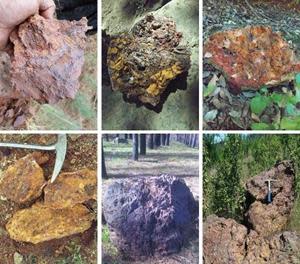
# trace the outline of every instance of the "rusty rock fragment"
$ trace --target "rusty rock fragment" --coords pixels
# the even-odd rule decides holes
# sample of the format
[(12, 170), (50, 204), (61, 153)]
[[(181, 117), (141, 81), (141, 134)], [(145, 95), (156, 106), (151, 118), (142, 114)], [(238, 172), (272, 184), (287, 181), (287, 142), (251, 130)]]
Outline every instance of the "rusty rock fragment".
[(43, 171), (38, 162), (42, 161), (43, 164), (47, 159), (46, 155), (42, 157), (42, 154), (34, 153), (36, 154), (30, 154), (18, 160), (5, 171), (0, 179), (0, 194), (8, 199), (13, 201), (19, 204), (25, 204), (30, 202), (38, 198), (42, 194), (42, 190), (45, 184), (45, 180)]
[(108, 68), (113, 90), (122, 92), (125, 98), (144, 104), (149, 104), (154, 107), (161, 103), (162, 95), (167, 89), (170, 82), (188, 71), (190, 64), (190, 53), (187, 47), (179, 45), (182, 38), (182, 34), (176, 31), (176, 27), (175, 22), (167, 18), (156, 18), (152, 15), (148, 15), (138, 22), (129, 33), (125, 33), (112, 37), (108, 50), (107, 59)]
[(75, 172), (67, 173), (61, 173), (55, 182), (46, 186), (44, 190), (45, 195), (44, 198), (45, 205), (54, 208), (63, 208), (67, 207), (72, 206), (79, 203), (83, 203), (89, 200), (96, 200), (97, 190), (97, 179), (96, 172), (88, 169), (84, 169)]
[(12, 59), (12, 83), (14, 88), (25, 98), (32, 98), (42, 103), (56, 103), (58, 100), (66, 98), (74, 98), (79, 86), (78, 79), (80, 75), (84, 61), (84, 51), (86, 39), (85, 32), (88, 30), (86, 18), (72, 22), (46, 19), (38, 15), (34, 15), (25, 22), (19, 26), (18, 30), (11, 35), (11, 40), (14, 45), (14, 51)]
[(294, 78), (294, 73), (300, 71), (300, 61), (296, 58), (295, 53), (289, 46), (288, 42), (285, 41), (279, 33), (273, 32), (270, 27), (260, 26), (247, 26), (247, 27), (220, 32), (212, 34), (204, 46), (204, 57), (213, 65), (217, 68), (223, 71), (226, 78), (233, 92), (238, 92), (249, 89), (254, 90), (260, 89), (263, 85), (270, 86), (277, 85), (286, 81)]
[(61, 209), (56, 209), (50, 208), (42, 204), (38, 203), (29, 208), (17, 211), (5, 226), (11, 238), (17, 241), (28, 242), (36, 244), (54, 239), (57, 239), (75, 234), (82, 233), (91, 227), (93, 219), (93, 216), (85, 206), (79, 204), (72, 207)]

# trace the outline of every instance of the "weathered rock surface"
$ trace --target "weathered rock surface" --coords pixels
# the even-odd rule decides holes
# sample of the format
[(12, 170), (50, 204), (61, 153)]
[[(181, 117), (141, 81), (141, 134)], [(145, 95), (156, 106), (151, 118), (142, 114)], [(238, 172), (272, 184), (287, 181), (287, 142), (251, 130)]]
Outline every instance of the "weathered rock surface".
[(48, 20), (36, 14), (19, 26), (18, 31), (11, 35), (11, 40), (14, 45), (14, 52), (12, 60), (12, 83), (14, 88), (18, 92), (25, 98), (32, 98), (43, 103), (56, 103), (58, 100), (66, 98), (73, 98), (79, 88), (79, 84), (78, 79), (80, 75), (84, 61), (84, 51), (86, 38), (85, 33), (88, 29), (87, 22), (85, 18), (77, 22), (61, 21), (55, 19)]
[(58, 177), (56, 181), (47, 185), (44, 190), (44, 203), (48, 206), (54, 208), (63, 208), (73, 206), (79, 203), (83, 203), (89, 200), (96, 200), (97, 190), (97, 177), (96, 172), (88, 169), (85, 169), (74, 172), (66, 173), (61, 173)]
[(245, 248), (247, 233), (247, 228), (244, 226), (231, 219), (220, 218), (216, 216), (212, 215), (207, 218), (204, 224), (203, 229), (204, 234), (203, 241), (204, 259), (206, 264), (230, 263), (234, 264), (238, 263), (242, 263), (245, 256)]
[(28, 242), (35, 244), (72, 235), (83, 232), (90, 228), (93, 220), (93, 216), (85, 206), (79, 204), (72, 207), (61, 209), (56, 209), (50, 208), (40, 203), (38, 204), (34, 204), (31, 208), (27, 208), (16, 212), (6, 225), (7, 230), (11, 238), (17, 241)]
[[(262, 235), (266, 236), (283, 229), (287, 223), (294, 201), (294, 192), (293, 188), (294, 182), (294, 168), (292, 163), (288, 161), (284, 161), (276, 164), (275, 167), (252, 178), (246, 183), (246, 189), (255, 201), (250, 207), (247, 213), (247, 219), (255, 231)], [(268, 191), (267, 179), (272, 179), (277, 181), (272, 182), (271, 186), (273, 198), (272, 202), (268, 204), (266, 202), (266, 198)]]
[(0, 181), (0, 194), (8, 199), (13, 201), (19, 204), (25, 204), (30, 202), (36, 199), (42, 194), (42, 190), (46, 183), (43, 171), (37, 162), (43, 163), (47, 160), (47, 156), (43, 157), (41, 153), (37, 153), (33, 154), (30, 154), (20, 159), (10, 166), (8, 168), (3, 174)]
[(172, 176), (164, 175), (165, 176), (138, 179), (120, 182), (115, 183), (109, 186), (104, 196), (103, 203), (104, 216), (110, 230), (112, 242), (116, 245), (118, 249), (128, 257), (138, 259), (144, 256), (159, 255), (167, 255), (173, 253), (178, 252), (192, 234), (198, 214), (198, 206), (189, 189), (183, 181)]
[[(300, 255), (300, 234), (288, 231), (283, 232), (288, 220), (293, 205), (294, 197), (294, 179), (295, 173), (293, 163), (289, 161), (283, 161), (277, 163), (273, 168), (254, 177), (247, 181), (245, 187), (250, 196), (249, 201), (252, 202), (246, 214), (246, 219), (247, 227), (238, 223), (232, 219), (227, 219), (214, 216), (209, 216), (204, 223), (204, 264), (223, 264), (227, 263), (242, 264), (261, 264), (265, 263), (272, 264), (298, 263)], [(266, 204), (266, 196), (268, 191), (266, 179), (273, 179), (277, 181), (272, 184), (273, 199), (271, 203)]]
[(113, 37), (110, 42), (107, 57), (109, 73), (111, 80), (113, 90), (122, 92), (127, 99), (137, 101), (145, 105), (149, 104), (154, 107), (161, 103), (162, 97), (171, 81), (177, 78), (187, 72), (190, 66), (190, 53), (186, 46), (181, 46), (180, 43), (182, 37), (181, 33), (177, 32), (175, 22), (167, 18), (156, 18), (152, 15), (148, 15), (137, 23), (130, 32)]
[(267, 237), (262, 237), (256, 231), (251, 230), (249, 234), (247, 228), (244, 226), (231, 219), (220, 218), (212, 215), (208, 217), (204, 224), (204, 245), (203, 249), (204, 255), (204, 263), (207, 264), (264, 264), (275, 264), (298, 263), (300, 246), (300, 235), (293, 232), (286, 232), (280, 233)]
[(204, 57), (217, 68), (223, 71), (226, 78), (234, 92), (238, 92), (249, 89), (256, 90), (260, 89), (264, 85), (269, 86), (279, 84), (287, 80), (293, 79), (294, 73), (300, 71), (300, 61), (296, 58), (295, 53), (289, 46), (288, 42), (284, 40), (280, 34), (272, 31), (271, 27), (259, 26), (247, 26), (247, 27), (220, 32), (212, 34), (204, 46)]

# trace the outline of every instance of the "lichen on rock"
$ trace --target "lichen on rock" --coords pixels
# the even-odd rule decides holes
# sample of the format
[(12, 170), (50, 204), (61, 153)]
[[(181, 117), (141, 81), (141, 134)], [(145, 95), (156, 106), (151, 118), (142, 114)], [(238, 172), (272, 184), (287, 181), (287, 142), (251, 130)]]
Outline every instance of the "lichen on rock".
[(182, 38), (182, 34), (176, 31), (176, 27), (175, 22), (167, 18), (156, 18), (152, 15), (148, 15), (136, 23), (130, 32), (120, 34), (111, 38), (107, 55), (107, 61), (109, 73), (113, 90), (122, 92), (127, 99), (135, 100), (145, 105), (149, 104), (154, 107), (161, 103), (161, 96), (168, 88), (170, 82), (188, 71), (190, 64), (190, 52), (186, 46), (180, 46), (180, 42)]
[(9, 221), (6, 226), (6, 228), (11, 238), (17, 241), (28, 242), (35, 244), (72, 235), (78, 233), (82, 233), (91, 227), (93, 219), (93, 216), (86, 207), (80, 204), (75, 205), (75, 206), (62, 209), (54, 209), (44, 205), (44, 204), (39, 203), (32, 206), (32, 207), (17, 211)]
[(296, 57), (295, 52), (289, 47), (289, 43), (283, 39), (280, 33), (273, 32), (271, 27), (261, 26), (247, 26), (247, 27), (218, 32), (211, 35), (204, 45), (204, 58), (211, 64), (223, 72), (233, 92), (240, 92), (243, 90), (259, 90), (263, 85), (268, 86), (274, 86), (294, 78), (294, 73), (300, 71), (300, 62)]
[(86, 39), (85, 33), (88, 29), (87, 24), (87, 19), (84, 18), (79, 21), (60, 21), (56, 19), (46, 19), (38, 15), (34, 15), (18, 27), (18, 30), (11, 35), (10, 39), (14, 46), (11, 69), (11, 74), (13, 87), (23, 98), (34, 99), (42, 103), (55, 103), (64, 98), (74, 98), (79, 88), (79, 79), (84, 61), (84, 51)]
[(47, 185), (44, 190), (44, 204), (52, 208), (63, 208), (76, 205), (74, 204), (82, 203), (86, 202), (90, 200), (96, 200), (97, 190), (97, 179), (96, 172), (88, 169), (84, 169), (75, 172), (61, 173), (57, 178), (55, 182)]
[(43, 169), (40, 167), (38, 161), (41, 164), (48, 159), (47, 156), (42, 157), (42, 153), (36, 153), (34, 154), (30, 154), (20, 159), (10, 166), (4, 171), (0, 179), (0, 194), (6, 198), (18, 204), (25, 204), (33, 201), (39, 197), (42, 193), (43, 188), (45, 185), (46, 181), (44, 177)]

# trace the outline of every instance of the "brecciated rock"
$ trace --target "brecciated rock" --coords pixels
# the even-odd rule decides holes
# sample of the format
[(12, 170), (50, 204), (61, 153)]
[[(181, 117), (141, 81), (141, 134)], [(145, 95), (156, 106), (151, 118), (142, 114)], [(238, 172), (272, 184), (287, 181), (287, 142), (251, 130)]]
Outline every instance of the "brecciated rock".
[[(274, 233), (283, 230), (288, 221), (289, 216), (293, 205), (295, 195), (293, 185), (294, 187), (294, 181), (295, 173), (293, 164), (289, 161), (283, 161), (277, 163), (273, 168), (252, 178), (246, 182), (246, 189), (255, 201), (250, 207), (246, 215), (249, 222), (255, 231), (256, 231), (261, 235), (266, 236)], [(267, 179), (271, 179), (276, 180), (270, 184), (273, 198), (271, 203), (267, 204), (266, 198), (268, 191)]]
[(18, 160), (12, 165), (7, 168), (3, 173), (0, 179), (0, 195), (3, 196), (12, 201), (19, 204), (25, 204), (30, 202), (38, 198), (42, 193), (43, 188), (46, 182), (44, 176), (43, 169), (39, 166), (38, 162), (43, 163), (47, 160), (47, 157), (43, 157), (42, 154), (34, 153), (36, 154), (30, 154)]
[(93, 220), (93, 216), (87, 208), (80, 204), (70, 207), (62, 209), (56, 209), (50, 208), (40, 203), (32, 205), (32, 207), (17, 211), (9, 221), (6, 226), (6, 228), (11, 238), (16, 241), (37, 244), (43, 242), (61, 238), (80, 233), (82, 233), (90, 228)]
[(241, 263), (244, 259), (245, 255), (245, 249), (247, 233), (247, 228), (242, 225), (237, 223), (235, 220), (231, 219), (220, 218), (214, 215), (210, 215), (206, 220), (203, 226), (203, 231), (204, 235), (203, 240), (203, 249), (204, 263), (207, 264), (237, 264)]
[(162, 95), (167, 89), (171, 81), (184, 74), (189, 70), (190, 64), (190, 52), (186, 46), (181, 46), (180, 42), (182, 38), (182, 34), (176, 31), (176, 27), (175, 22), (167, 18), (156, 18), (152, 15), (147, 15), (145, 18), (136, 23), (130, 32), (121, 34), (117, 36), (112, 37), (108, 48), (107, 61), (109, 73), (113, 90), (122, 92), (124, 96), (128, 99), (139, 102), (145, 105), (149, 104), (154, 107), (161, 103)]
[(92, 200), (96, 200), (97, 190), (97, 179), (96, 172), (88, 169), (84, 169), (75, 172), (61, 173), (57, 178), (55, 182), (47, 185), (44, 190), (44, 201), (45, 205), (55, 208), (63, 208), (72, 206), (79, 203), (83, 203)]
[(11, 70), (12, 80), (13, 87), (25, 98), (31, 98), (43, 103), (55, 103), (61, 99), (68, 98), (74, 98), (79, 87), (79, 79), (84, 61), (84, 51), (86, 39), (85, 33), (88, 29), (87, 24), (87, 19), (84, 18), (79, 21), (61, 21), (54, 19), (46, 19), (38, 15), (34, 15), (18, 27), (18, 30), (11, 35), (11, 41), (14, 45)]
[(262, 26), (246, 26), (248, 27), (230, 30), (213, 34), (206, 42), (204, 46), (204, 58), (208, 59), (208, 62), (223, 71), (231, 88), (234, 92), (238, 92), (249, 89), (256, 90), (260, 89), (264, 85), (269, 86), (276, 85), (288, 80), (292, 80), (295, 73), (300, 71), (300, 61), (296, 58), (295, 53), (289, 46), (288, 42), (283, 39), (280, 33), (274, 32), (270, 27)]
[(166, 175), (158, 177), (148, 177), (120, 182), (116, 182), (109, 186), (103, 198), (103, 207), (104, 215), (110, 231), (112, 241), (121, 252), (128, 257), (132, 259), (139, 259), (145, 256), (160, 255), (166, 255), (180, 251), (185, 242), (190, 238), (195, 229), (194, 229), (198, 215), (198, 205), (189, 189), (183, 181), (177, 178)]

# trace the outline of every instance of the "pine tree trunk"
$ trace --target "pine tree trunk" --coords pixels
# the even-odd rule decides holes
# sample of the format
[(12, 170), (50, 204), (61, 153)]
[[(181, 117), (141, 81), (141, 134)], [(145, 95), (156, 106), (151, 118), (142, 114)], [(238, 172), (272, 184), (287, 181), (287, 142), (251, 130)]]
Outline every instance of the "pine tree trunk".
[(138, 144), (139, 146), (138, 141), (138, 134), (134, 134), (133, 136), (132, 155), (132, 159), (136, 161), (138, 160)]
[(146, 155), (146, 134), (140, 134), (140, 154), (142, 155)]

